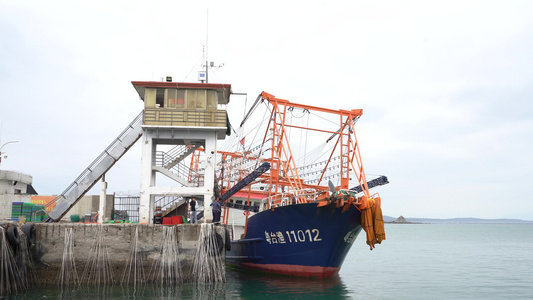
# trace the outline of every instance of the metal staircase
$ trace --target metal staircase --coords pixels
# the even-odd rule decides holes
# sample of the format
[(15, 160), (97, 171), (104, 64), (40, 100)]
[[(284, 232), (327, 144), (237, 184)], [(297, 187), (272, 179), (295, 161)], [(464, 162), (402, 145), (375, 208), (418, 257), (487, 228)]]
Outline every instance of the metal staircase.
[[(190, 187), (199, 185), (204, 182), (196, 179), (203, 178), (203, 175), (199, 174), (194, 170), (192, 170), (184, 164), (183, 160), (201, 146), (190, 146), (180, 145), (167, 152), (157, 151), (155, 155), (155, 163), (152, 169), (161, 173), (162, 174), (184, 186)], [(192, 174), (193, 180), (188, 179)]]
[(48, 221), (59, 221), (99, 180), (135, 143), (142, 136), (143, 112), (139, 114), (117, 138), (83, 171), (80, 175), (61, 195), (57, 196), (55, 200), (45, 205), (48, 207), (55, 204), (55, 208), (50, 212)]
[(192, 145), (188, 146), (184, 145), (179, 145), (165, 153), (169, 156), (167, 157), (172, 157), (172, 160), (163, 162), (163, 167), (167, 169), (171, 169), (175, 166), (185, 158), (191, 154), (197, 149), (202, 146), (200, 145)]

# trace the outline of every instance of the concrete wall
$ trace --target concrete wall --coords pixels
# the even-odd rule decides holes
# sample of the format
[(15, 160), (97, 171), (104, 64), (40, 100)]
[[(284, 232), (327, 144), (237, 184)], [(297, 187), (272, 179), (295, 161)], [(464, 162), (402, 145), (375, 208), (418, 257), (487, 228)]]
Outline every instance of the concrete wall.
[(11, 219), (12, 211), (12, 202), (25, 202), (30, 204), (31, 200), (30, 196), (24, 195), (3, 194), (5, 195), (0, 195), (0, 220), (9, 220)]
[[(65, 232), (71, 228), (73, 232), (73, 248), (77, 273), (80, 278), (83, 273), (84, 269), (91, 256), (97, 238), (103, 234), (104, 243), (109, 254), (108, 258), (113, 276), (118, 282), (122, 276), (129, 258), (130, 249), (134, 239), (136, 230), (138, 231), (139, 241), (143, 263), (144, 272), (148, 275), (153, 265), (157, 263), (160, 258), (161, 247), (164, 241), (163, 227), (170, 227), (176, 230), (182, 272), (185, 281), (195, 281), (192, 277), (192, 268), (199, 240), (201, 225), (197, 224), (183, 224), (175, 226), (170, 226), (139, 224), (106, 224), (102, 225), (71, 223), (41, 223), (35, 224), (36, 232), (36, 241), (42, 245), (42, 252), (44, 252), (40, 261), (48, 266), (36, 269), (36, 273), (39, 283), (45, 283), (56, 284), (62, 263), (65, 246)], [(225, 241), (225, 228), (221, 226), (216, 226), (216, 231)], [(219, 259), (225, 261), (225, 251), (223, 247)]]

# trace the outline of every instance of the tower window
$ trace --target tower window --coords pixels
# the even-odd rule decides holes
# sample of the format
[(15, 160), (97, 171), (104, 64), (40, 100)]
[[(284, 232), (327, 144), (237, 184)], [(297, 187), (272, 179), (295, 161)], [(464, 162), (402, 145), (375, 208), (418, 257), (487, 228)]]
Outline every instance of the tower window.
[(156, 107), (164, 108), (162, 107), (164, 107), (165, 89), (157, 89), (156, 92)]

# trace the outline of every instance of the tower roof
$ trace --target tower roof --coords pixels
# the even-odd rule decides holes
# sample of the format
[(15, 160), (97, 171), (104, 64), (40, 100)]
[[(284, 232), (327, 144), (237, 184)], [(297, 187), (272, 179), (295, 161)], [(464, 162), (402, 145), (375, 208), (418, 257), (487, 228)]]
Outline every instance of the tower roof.
[(230, 84), (197, 83), (170, 82), (156, 81), (132, 81), (132, 84), (138, 93), (141, 99), (144, 101), (145, 91), (146, 88), (166, 88), (189, 89), (216, 90), (219, 95), (219, 104), (229, 104), (229, 97), (232, 92)]

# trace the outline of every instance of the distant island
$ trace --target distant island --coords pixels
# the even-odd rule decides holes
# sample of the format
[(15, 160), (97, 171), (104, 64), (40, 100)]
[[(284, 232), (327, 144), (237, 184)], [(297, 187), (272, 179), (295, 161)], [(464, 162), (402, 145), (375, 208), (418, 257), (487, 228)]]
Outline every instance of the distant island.
[(406, 224), (417, 223), (419, 222), (414, 222), (408, 221), (405, 217), (401, 216), (395, 219), (391, 217), (385, 216), (384, 217), (384, 222), (387, 223), (393, 223)]
[(454, 218), (446, 219), (424, 218), (406, 218), (402, 216), (396, 218), (388, 216), (383, 216), (384, 221), (385, 223), (408, 224), (516, 224), (518, 223), (533, 224), (533, 221), (516, 219), (491, 219), (469, 218)]

